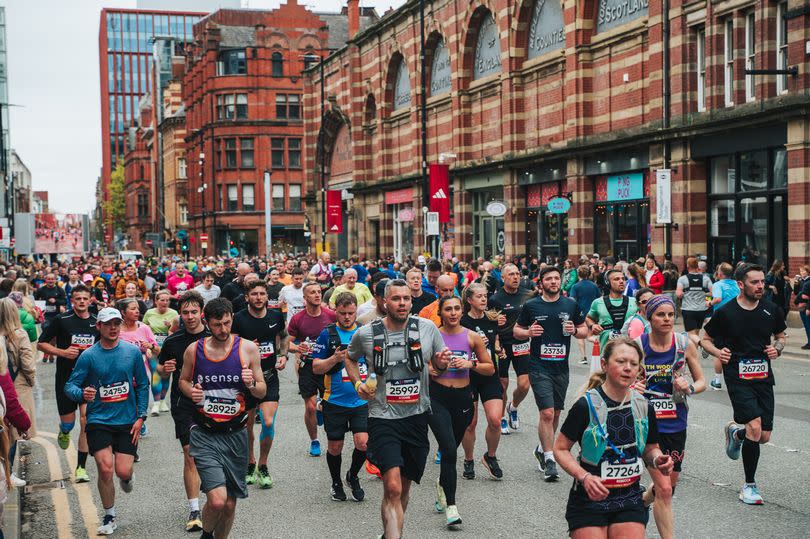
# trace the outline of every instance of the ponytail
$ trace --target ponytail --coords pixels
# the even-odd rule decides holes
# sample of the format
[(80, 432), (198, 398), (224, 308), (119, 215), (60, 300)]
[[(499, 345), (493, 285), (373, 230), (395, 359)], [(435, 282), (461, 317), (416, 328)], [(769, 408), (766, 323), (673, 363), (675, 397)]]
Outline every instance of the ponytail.
[[(637, 341), (626, 336), (621, 336), (609, 340), (603, 349), (601, 358), (607, 363), (612, 356), (616, 348), (622, 345), (626, 345), (635, 350), (638, 355), (640, 364), (643, 364), (644, 356), (643, 349)], [(606, 373), (602, 370), (592, 373), (585, 387), (582, 391), (582, 395), (589, 390), (598, 388), (604, 384), (606, 379)]]

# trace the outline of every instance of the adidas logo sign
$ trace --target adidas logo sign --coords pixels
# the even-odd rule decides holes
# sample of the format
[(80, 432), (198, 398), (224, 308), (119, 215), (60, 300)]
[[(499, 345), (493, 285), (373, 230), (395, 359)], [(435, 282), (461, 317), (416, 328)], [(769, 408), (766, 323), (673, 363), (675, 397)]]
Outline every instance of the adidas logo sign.
[(433, 196), (432, 198), (437, 199), (446, 199), (448, 198), (446, 194), (443, 189), (444, 188), (440, 188)]
[(339, 229), (338, 225), (333, 225), (330, 230), (335, 231), (339, 230)]

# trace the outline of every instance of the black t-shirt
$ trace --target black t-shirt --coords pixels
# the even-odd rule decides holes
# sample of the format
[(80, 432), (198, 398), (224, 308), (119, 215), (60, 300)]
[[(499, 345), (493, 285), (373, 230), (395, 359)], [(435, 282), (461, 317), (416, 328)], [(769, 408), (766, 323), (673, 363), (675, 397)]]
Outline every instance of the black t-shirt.
[(165, 341), (158, 357), (158, 361), (162, 366), (166, 361), (175, 360), (176, 364), (176, 370), (171, 375), (171, 406), (191, 411), (195, 410), (195, 404), (182, 393), (179, 388), (179, 379), (182, 369), (184, 361), (184, 354), (189, 345), (197, 341), (201, 338), (211, 335), (205, 326), (202, 331), (194, 334), (189, 333), (184, 327), (168, 336)]
[(233, 311), (235, 314), (243, 310), (247, 309), (248, 304), (246, 299), (245, 294), (240, 294), (231, 300)]
[(432, 303), (436, 300), (435, 296), (427, 292), (423, 292), (419, 297), (412, 297), (412, 304), (411, 313), (418, 316), (420, 311), (428, 305)]
[[(497, 356), (495, 352), (495, 344), (497, 336), (497, 321), (490, 320), (486, 315), (479, 319), (473, 318), (467, 313), (463, 315), (460, 322), (461, 326), (476, 332), (483, 336), (488, 340), (487, 347), (491, 359), (494, 364), (497, 364)], [(481, 376), (471, 371), (470, 376)], [(496, 370), (495, 376), (498, 375)]]
[(232, 332), (247, 340), (256, 341), (259, 347), (262, 371), (272, 374), (276, 372), (277, 345), (276, 338), (285, 328), (285, 321), (284, 316), (279, 310), (267, 309), (264, 317), (260, 318), (252, 316), (247, 308), (236, 313), (233, 320)]
[(230, 283), (233, 279), (226, 273), (224, 273), (220, 276), (214, 275), (214, 284), (219, 287), (222, 292), (225, 286)]
[(489, 308), (501, 311), (501, 314), (506, 315), (506, 324), (499, 327), (498, 331), (501, 341), (504, 345), (516, 341), (513, 335), (513, 328), (523, 306), (528, 300), (534, 296), (533, 292), (519, 286), (515, 294), (508, 293), (505, 289), (501, 288), (489, 299)]
[[(773, 385), (775, 381), (771, 367), (771, 362), (764, 351), (765, 347), (771, 344), (771, 336), (785, 331), (786, 325), (775, 304), (765, 299), (759, 301), (756, 308), (749, 311), (740, 306), (739, 301), (735, 299), (728, 302), (716, 311), (703, 330), (713, 339), (717, 349), (728, 348), (732, 354), (731, 361), (723, 366), (725, 378), (741, 382), (765, 382)], [(741, 379), (739, 364), (741, 360), (765, 360), (768, 372), (767, 378), (757, 378)]]
[(221, 288), (221, 296), (233, 302), (238, 296), (244, 294), (244, 290), (242, 286), (236, 281), (230, 281)]
[[(66, 349), (73, 345), (80, 348), (82, 352), (94, 344), (98, 339), (99, 335), (96, 325), (96, 317), (91, 314), (86, 318), (81, 318), (72, 311), (57, 316), (49, 323), (43, 325), (43, 330), (37, 342), (48, 343), (55, 339), (55, 347), (62, 349)], [(58, 357), (56, 364), (57, 376), (67, 376), (72, 370), (78, 357), (74, 360)]]
[(47, 286), (43, 286), (35, 291), (34, 296), (36, 300), (45, 301), (46, 305), (44, 311), (44, 316), (47, 318), (52, 318), (59, 314), (59, 307), (66, 306), (67, 302), (67, 297), (64, 289), (59, 286), (55, 286), (51, 287)]
[(555, 302), (547, 302), (541, 297), (534, 298), (526, 302), (521, 310), (516, 323), (528, 329), (535, 321), (545, 329), (541, 336), (532, 338), (530, 351), (531, 357), (544, 370), (552, 372), (568, 372), (568, 358), (570, 354), (571, 336), (564, 336), (562, 329), (563, 320), (569, 319), (576, 325), (584, 324), (585, 319), (576, 302), (569, 298), (560, 296)]
[(278, 299), (280, 292), (284, 285), (282, 282), (277, 282), (273, 285), (267, 285), (267, 291), (269, 299)]

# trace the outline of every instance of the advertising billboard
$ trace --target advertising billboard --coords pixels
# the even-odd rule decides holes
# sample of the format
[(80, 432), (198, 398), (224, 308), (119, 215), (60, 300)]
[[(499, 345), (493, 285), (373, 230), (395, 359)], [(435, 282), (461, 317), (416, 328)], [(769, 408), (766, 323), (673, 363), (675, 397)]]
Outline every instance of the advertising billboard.
[(85, 214), (63, 214), (49, 213), (47, 214), (35, 214), (34, 247), (34, 252), (40, 254), (81, 254), (85, 249)]

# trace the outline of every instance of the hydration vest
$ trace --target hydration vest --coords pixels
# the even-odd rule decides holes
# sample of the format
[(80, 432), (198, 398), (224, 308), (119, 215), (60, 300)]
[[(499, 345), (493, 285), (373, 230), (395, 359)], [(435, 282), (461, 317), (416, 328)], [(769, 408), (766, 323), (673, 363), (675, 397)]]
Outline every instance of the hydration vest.
[(602, 326), (604, 330), (611, 330), (620, 331), (624, 324), (629, 306), (629, 296), (623, 296), (621, 304), (619, 306), (615, 306), (610, 300), (609, 294), (602, 298), (606, 308), (611, 318), (612, 323), (608, 325)]
[(597, 389), (590, 389), (584, 395), (588, 403), (590, 420), (588, 426), (585, 430), (580, 441), (581, 448), (580, 460), (594, 466), (599, 466), (603, 459), (605, 451), (608, 446), (608, 433), (607, 418), (609, 410), (614, 410), (631, 407), (634, 422), (635, 442), (631, 444), (622, 446), (615, 446), (619, 449), (635, 445), (639, 456), (643, 453), (649, 428), (648, 417), (648, 401), (638, 392), (631, 390), (630, 402), (611, 408), (607, 404)]
[[(332, 356), (342, 343), (338, 332), (336, 323), (331, 323), (325, 329), (327, 330), (329, 339), (328, 344), (328, 349), (326, 353), (327, 358)], [(332, 375), (341, 371), (343, 367), (343, 363), (342, 362), (333, 366), (326, 374)], [(361, 326), (357, 323), (357, 327)]]
[[(685, 355), (689, 342), (688, 334), (685, 332), (677, 332), (674, 334), (675, 346), (675, 352), (672, 365), (671, 374), (671, 378), (682, 372), (686, 364)], [(673, 392), (672, 400), (677, 403), (686, 403), (687, 395)], [(634, 339), (643, 350), (644, 348), (641, 337)], [(646, 372), (643, 358), (642, 365), (643, 372)]]
[(689, 291), (692, 292), (696, 291), (709, 292), (709, 289), (703, 286), (704, 274), (687, 273), (688, 286), (685, 291)]
[[(406, 349), (408, 366), (411, 371), (416, 372), (421, 372), (424, 366), (424, 362), (421, 347), (419, 328), (419, 318), (413, 315), (409, 315), (405, 330), (407, 351)], [(371, 323), (373, 338), (373, 356), (374, 370), (378, 375), (382, 375), (387, 367), (387, 363), (385, 355), (386, 342), (387, 338), (386, 331), (382, 320), (378, 319)]]

